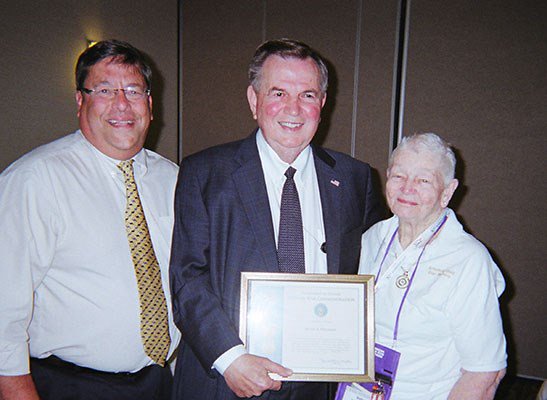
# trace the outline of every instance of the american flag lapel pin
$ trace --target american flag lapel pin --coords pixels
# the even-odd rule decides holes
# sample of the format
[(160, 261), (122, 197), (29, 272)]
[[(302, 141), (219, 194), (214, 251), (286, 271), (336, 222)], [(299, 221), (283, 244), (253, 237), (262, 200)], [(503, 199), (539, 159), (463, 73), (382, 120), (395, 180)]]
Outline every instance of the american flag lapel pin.
[(337, 187), (339, 187), (340, 183), (339, 181), (335, 179), (331, 179), (330, 182), (333, 185)]

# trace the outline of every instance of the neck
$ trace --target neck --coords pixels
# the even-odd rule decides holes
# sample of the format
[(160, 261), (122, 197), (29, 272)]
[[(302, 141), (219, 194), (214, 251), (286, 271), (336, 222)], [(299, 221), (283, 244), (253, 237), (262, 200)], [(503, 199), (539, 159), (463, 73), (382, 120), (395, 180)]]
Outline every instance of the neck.
[(412, 243), (416, 240), (416, 238), (424, 232), (428, 228), (439, 218), (443, 211), (434, 216), (424, 221), (414, 222), (416, 221), (409, 221), (399, 220), (398, 237), (401, 246), (404, 250)]

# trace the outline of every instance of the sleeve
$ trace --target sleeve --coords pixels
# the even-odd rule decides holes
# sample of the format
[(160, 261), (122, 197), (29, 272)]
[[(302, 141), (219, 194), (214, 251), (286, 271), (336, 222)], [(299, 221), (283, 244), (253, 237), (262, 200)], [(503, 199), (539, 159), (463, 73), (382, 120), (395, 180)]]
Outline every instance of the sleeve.
[(170, 265), (170, 276), (172, 295), (174, 320), (183, 334), (184, 340), (191, 348), (205, 370), (209, 371), (218, 357), (233, 347), (242, 344), (235, 327), (222, 307), (221, 300), (212, 288), (211, 281), (211, 239), (209, 216), (198, 175), (203, 169), (195, 168), (192, 162), (182, 162), (175, 197), (175, 218)]
[(0, 375), (21, 375), (29, 373), (29, 340), (28, 331), (33, 311), (33, 292), (43, 278), (53, 258), (58, 232), (58, 221), (55, 215), (56, 204), (45, 178), (30, 170), (10, 168), (0, 175), (0, 252), (2, 256), (0, 260), (0, 343)]
[(471, 252), (461, 260), (462, 270), (447, 303), (447, 312), (457, 349), (462, 361), (462, 366), (465, 370), (473, 372), (482, 372), (497, 371), (506, 367), (506, 346), (498, 300), (498, 296), (502, 291), (503, 278), (498, 268), (491, 258), (486, 249), (479, 243), (474, 243)]

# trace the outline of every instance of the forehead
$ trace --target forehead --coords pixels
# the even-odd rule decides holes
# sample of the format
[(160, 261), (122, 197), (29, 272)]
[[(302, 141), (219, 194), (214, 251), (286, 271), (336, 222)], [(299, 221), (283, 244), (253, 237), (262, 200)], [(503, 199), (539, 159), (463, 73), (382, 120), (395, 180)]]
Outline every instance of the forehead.
[(272, 55), (266, 59), (263, 65), (261, 74), (263, 83), (268, 88), (272, 86), (287, 84), (288, 85), (297, 85), (306, 86), (312, 89), (319, 90), (320, 72), (316, 64), (311, 58), (301, 59), (292, 57), (288, 58), (284, 58), (276, 55)]
[(429, 151), (410, 148), (406, 148), (396, 153), (393, 162), (392, 168), (398, 168), (418, 172), (432, 172), (430, 173), (440, 172), (441, 168), (441, 157), (437, 154)]
[(98, 62), (89, 68), (89, 72), (86, 78), (86, 82), (91, 82), (96, 83), (105, 82), (122, 81), (127, 84), (128, 83), (143, 84), (145, 80), (137, 66), (133, 65), (124, 64), (112, 58), (108, 58)]

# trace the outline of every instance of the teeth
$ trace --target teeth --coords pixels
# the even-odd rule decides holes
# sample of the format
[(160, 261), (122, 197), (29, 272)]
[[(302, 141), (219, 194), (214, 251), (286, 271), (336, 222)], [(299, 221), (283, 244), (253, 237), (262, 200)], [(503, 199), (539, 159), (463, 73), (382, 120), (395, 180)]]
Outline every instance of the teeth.
[(129, 125), (133, 124), (133, 121), (129, 120), (108, 120), (109, 123), (113, 125)]
[(284, 127), (291, 128), (291, 129), (299, 127), (303, 125), (302, 123), (284, 122), (280, 122), (280, 125)]

